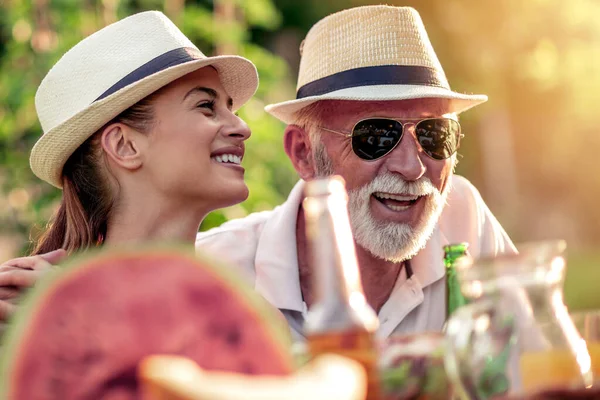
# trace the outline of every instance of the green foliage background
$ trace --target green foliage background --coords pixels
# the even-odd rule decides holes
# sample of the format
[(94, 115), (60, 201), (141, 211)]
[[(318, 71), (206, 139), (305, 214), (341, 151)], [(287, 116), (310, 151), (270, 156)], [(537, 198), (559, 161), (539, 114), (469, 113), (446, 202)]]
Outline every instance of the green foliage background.
[[(477, 185), (487, 203), (515, 241), (562, 237), (568, 240), (571, 256), (567, 286), (571, 293), (595, 290), (586, 282), (597, 282), (600, 238), (600, 177), (596, 150), (600, 148), (597, 113), (600, 94), (600, 4), (597, 0), (452, 0), (387, 0), (387, 4), (415, 6), (421, 14), (435, 48), (454, 90), (489, 94), (490, 102), (464, 114), (461, 120), (465, 134), (458, 171)], [(244, 162), (252, 196), (243, 204), (211, 214), (200, 229), (207, 229), (231, 218), (270, 208), (282, 202), (297, 178), (281, 147), (283, 125), (262, 111), (265, 104), (294, 97), (299, 45), (311, 25), (327, 14), (353, 6), (380, 2), (361, 0), (0, 0), (0, 191), (0, 256), (6, 258), (26, 251), (31, 228), (45, 223), (54, 208), (61, 192), (34, 178), (28, 166), (29, 151), (41, 132), (34, 108), (34, 93), (40, 81), (60, 55), (85, 36), (108, 23), (141, 10), (162, 9), (208, 55), (223, 47), (252, 59), (258, 67), (261, 81), (257, 96), (240, 111), (253, 130)], [(227, 3), (236, 6), (236, 21), (223, 21), (215, 10)], [(569, 297), (587, 308), (590, 297), (579, 294)]]

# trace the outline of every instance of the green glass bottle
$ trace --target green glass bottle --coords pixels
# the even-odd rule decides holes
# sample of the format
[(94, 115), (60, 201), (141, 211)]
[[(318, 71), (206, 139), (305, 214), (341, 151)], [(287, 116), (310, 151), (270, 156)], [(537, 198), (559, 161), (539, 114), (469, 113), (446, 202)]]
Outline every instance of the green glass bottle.
[[(505, 373), (507, 366), (510, 349), (514, 344), (514, 340), (512, 338), (497, 356), (486, 359), (480, 379), (475, 384), (479, 399), (486, 400), (506, 393), (510, 387), (508, 379)], [(443, 247), (444, 253), (444, 262), (446, 270), (447, 294), (447, 317), (451, 315), (456, 309), (468, 303), (467, 299), (462, 295), (456, 269), (457, 261), (463, 257), (470, 257), (468, 250), (469, 244), (465, 242), (462, 243), (450, 244)], [(513, 330), (513, 320), (509, 319), (503, 322), (505, 329)]]
[(469, 244), (465, 242), (462, 243), (450, 244), (443, 247), (444, 253), (444, 262), (446, 270), (447, 296), (447, 316), (451, 315), (456, 309), (466, 304), (467, 302), (461, 292), (456, 270), (456, 262), (460, 259), (458, 258), (469, 256), (468, 250)]

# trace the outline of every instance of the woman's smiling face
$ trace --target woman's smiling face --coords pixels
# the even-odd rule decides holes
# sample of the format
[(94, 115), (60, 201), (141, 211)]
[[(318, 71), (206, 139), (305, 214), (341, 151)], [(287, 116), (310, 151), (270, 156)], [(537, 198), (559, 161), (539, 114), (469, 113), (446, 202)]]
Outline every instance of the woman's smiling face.
[(244, 168), (240, 166), (244, 153), (244, 141), (250, 137), (250, 131), (245, 122), (232, 112), (232, 100), (223, 88), (216, 70), (211, 67), (205, 67), (181, 78), (162, 89), (153, 102), (154, 114), (154, 123), (150, 130), (144, 156), (145, 177), (152, 180), (152, 187), (160, 193), (177, 202), (192, 200), (207, 205), (210, 210), (237, 204), (248, 197), (248, 189), (244, 181)]

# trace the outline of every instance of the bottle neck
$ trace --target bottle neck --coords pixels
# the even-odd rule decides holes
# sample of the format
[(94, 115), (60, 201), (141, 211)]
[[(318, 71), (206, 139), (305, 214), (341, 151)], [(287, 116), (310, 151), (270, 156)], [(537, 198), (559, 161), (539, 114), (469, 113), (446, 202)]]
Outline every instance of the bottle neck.
[(447, 268), (453, 266), (459, 258), (469, 255), (468, 249), (469, 245), (466, 241), (462, 243), (450, 244), (443, 247), (444, 253), (444, 263)]
[(321, 197), (309, 198), (305, 203), (305, 211), (307, 235), (313, 279), (312, 283), (315, 290), (315, 303), (321, 303), (338, 302), (349, 303), (352, 296), (364, 296), (358, 266), (356, 259), (354, 244), (346, 211), (345, 199), (341, 196), (331, 195)]
[(303, 203), (306, 226), (306, 233), (312, 273), (312, 284), (315, 291), (315, 297), (307, 318), (307, 329), (312, 332), (358, 328), (362, 330), (375, 331), (378, 325), (377, 316), (367, 302), (363, 291), (347, 209), (347, 200), (343, 193), (332, 193), (325, 196), (307, 197)]

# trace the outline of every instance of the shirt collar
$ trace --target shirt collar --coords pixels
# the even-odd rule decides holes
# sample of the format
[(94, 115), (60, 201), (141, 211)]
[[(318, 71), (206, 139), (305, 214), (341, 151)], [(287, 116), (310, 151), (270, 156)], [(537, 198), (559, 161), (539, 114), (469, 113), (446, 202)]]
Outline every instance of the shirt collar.
[(448, 245), (448, 240), (441, 230), (438, 224), (425, 246), (420, 252), (411, 259), (411, 265), (414, 275), (417, 277), (421, 287), (423, 288), (443, 278), (445, 273), (443, 246)]
[(297, 217), (303, 194), (305, 182), (301, 180), (293, 188), (287, 200), (280, 206), (275, 209), (265, 224), (259, 237), (255, 260), (255, 268), (256, 272), (255, 289), (273, 305), (278, 308), (302, 312), (304, 308), (299, 278), (296, 235)]

